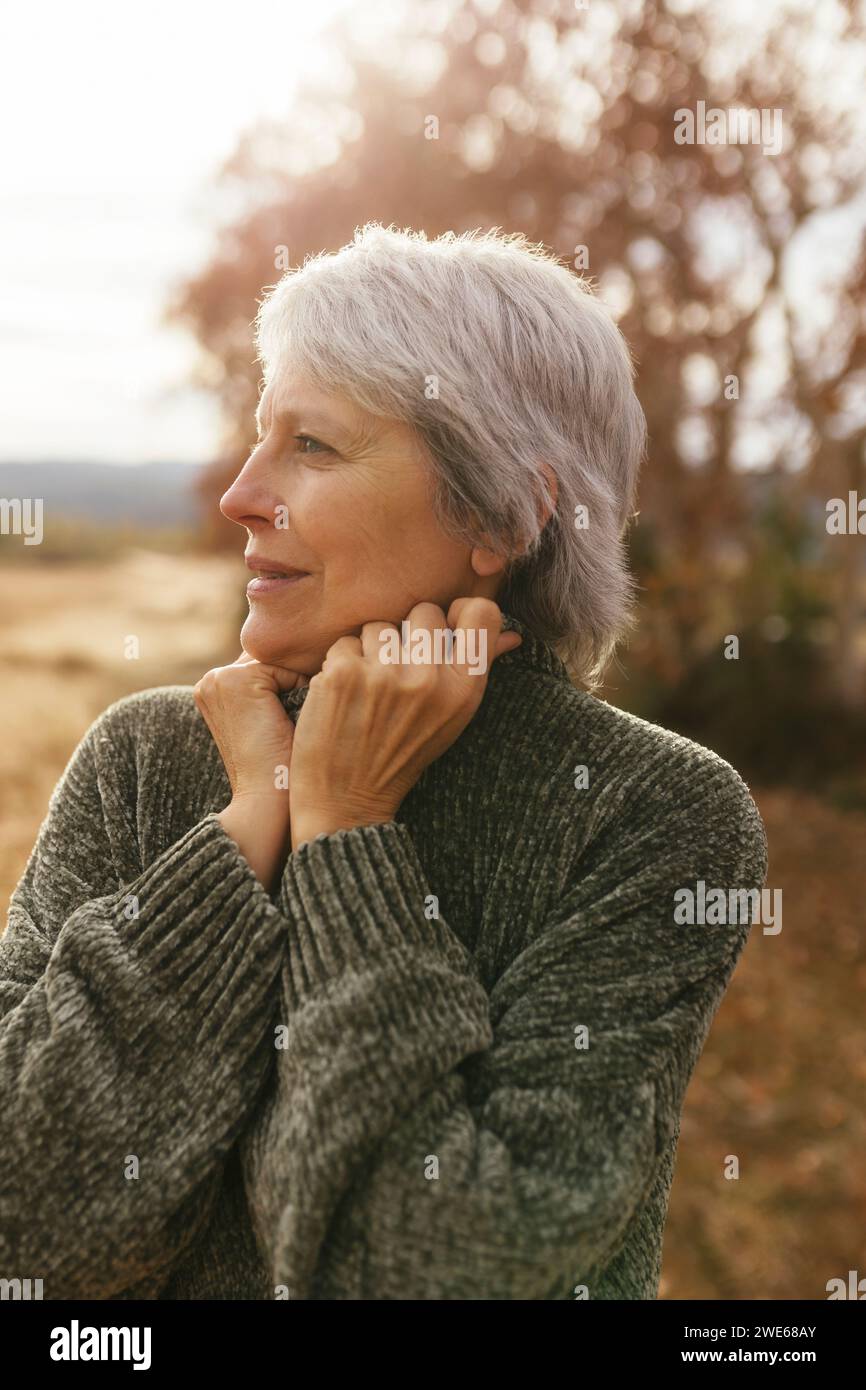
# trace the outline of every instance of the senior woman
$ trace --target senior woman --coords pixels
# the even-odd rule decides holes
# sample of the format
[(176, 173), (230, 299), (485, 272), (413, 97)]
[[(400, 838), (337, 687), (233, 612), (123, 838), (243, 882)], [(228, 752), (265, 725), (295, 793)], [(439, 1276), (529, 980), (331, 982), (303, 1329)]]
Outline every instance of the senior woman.
[(0, 1273), (42, 1279), (45, 1298), (282, 1299), (651, 1299), (657, 1297), (662, 1239), (685, 1090), (749, 930), (748, 920), (681, 920), (682, 889), (756, 890), (766, 873), (764, 830), (744, 782), (713, 752), (607, 705), (591, 689), (623, 628), (630, 592), (622, 545), (645, 441), (628, 352), (613, 322), (585, 284), (540, 248), (498, 233), (438, 238), (368, 224), (347, 247), (288, 274), (261, 305), (257, 336), (265, 373), (257, 444), (220, 505), (245, 532), (249, 605), (240, 658), (191, 686), (152, 689), (112, 704), (88, 730), (56, 787), (1, 938)]

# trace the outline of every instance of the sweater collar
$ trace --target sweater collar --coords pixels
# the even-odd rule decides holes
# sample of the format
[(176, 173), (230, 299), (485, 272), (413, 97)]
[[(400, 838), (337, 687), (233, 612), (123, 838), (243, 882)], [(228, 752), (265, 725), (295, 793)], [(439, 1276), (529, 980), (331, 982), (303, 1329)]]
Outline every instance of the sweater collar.
[[(522, 622), (503, 610), (503, 631), (510, 630), (518, 632), (523, 639), (521, 646), (497, 659), (493, 666), (491, 675), (500, 667), (516, 667), (536, 670), (555, 677), (569, 684), (573, 682), (565, 665), (552, 646), (531, 632)], [(295, 689), (281, 693), (279, 697), (288, 713), (298, 714), (307, 696), (310, 687), (306, 685)]]

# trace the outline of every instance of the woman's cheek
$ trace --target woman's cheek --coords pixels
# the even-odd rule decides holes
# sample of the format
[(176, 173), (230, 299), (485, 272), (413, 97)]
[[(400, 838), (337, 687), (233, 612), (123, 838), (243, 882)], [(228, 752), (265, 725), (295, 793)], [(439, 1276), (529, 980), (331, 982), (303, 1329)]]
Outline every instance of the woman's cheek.
[(290, 527), (314, 552), (321, 552), (324, 559), (329, 552), (337, 552), (357, 533), (361, 522), (368, 523), (371, 516), (378, 516), (382, 509), (382, 498), (371, 497), (369, 487), (365, 488), (360, 481), (338, 471), (310, 470), (303, 486), (296, 495), (294, 507), (289, 509)]

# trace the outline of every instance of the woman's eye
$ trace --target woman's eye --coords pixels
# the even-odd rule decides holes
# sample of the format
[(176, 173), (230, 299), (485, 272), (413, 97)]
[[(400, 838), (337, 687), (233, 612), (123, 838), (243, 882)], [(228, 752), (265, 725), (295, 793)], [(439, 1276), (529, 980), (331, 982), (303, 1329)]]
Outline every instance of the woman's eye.
[[(301, 434), (294, 437), (299, 444), (301, 453), (330, 452), (329, 448), (313, 437)], [(308, 444), (314, 447), (309, 450), (303, 447)]]

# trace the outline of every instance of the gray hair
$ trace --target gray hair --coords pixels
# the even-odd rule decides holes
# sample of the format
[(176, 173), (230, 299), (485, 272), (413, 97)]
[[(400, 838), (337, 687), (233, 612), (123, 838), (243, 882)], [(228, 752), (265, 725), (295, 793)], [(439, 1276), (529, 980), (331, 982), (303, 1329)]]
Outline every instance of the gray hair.
[[(435, 512), (446, 532), (469, 545), (485, 545), (507, 555), (508, 563), (497, 603), (558, 652), (582, 681), (594, 683), (629, 625), (633, 587), (623, 544), (646, 442), (646, 420), (633, 390), (634, 364), (617, 326), (588, 283), (521, 234), (467, 232), (436, 237), (373, 222), (355, 231), (354, 239), (335, 254), (322, 253), (287, 273), (261, 302), (255, 325), (257, 349), (269, 382), (286, 353), (325, 391), (340, 391), (372, 413), (401, 420), (414, 428), (431, 463)], [(556, 479), (555, 503), (547, 469)]]

